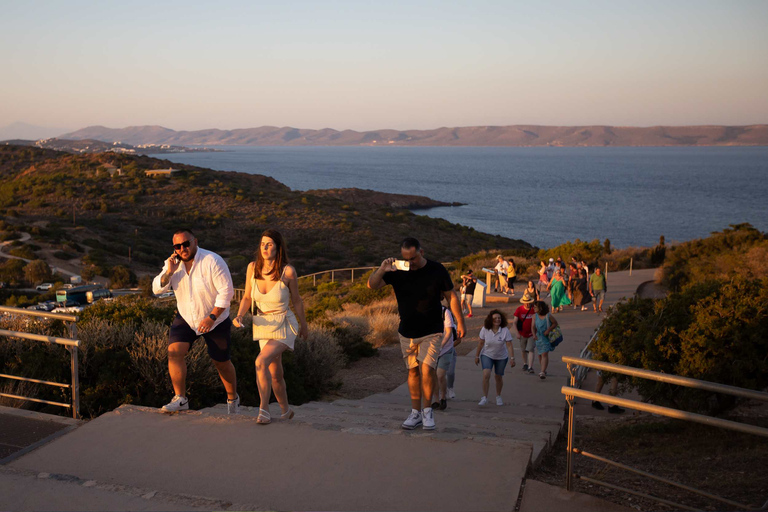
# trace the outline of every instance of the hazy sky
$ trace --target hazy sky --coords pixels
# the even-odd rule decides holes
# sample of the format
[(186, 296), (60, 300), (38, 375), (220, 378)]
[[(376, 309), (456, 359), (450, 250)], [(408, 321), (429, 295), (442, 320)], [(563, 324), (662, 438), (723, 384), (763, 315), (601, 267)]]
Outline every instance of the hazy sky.
[(0, 127), (16, 121), (75, 129), (96, 124), (114, 127), (155, 124), (175, 129), (240, 128), (268, 125), (308, 128), (399, 129), (481, 125), (538, 124), (561, 125), (607, 124), (625, 126), (768, 123), (768, 1), (647, 1), (418, 1), (224, 1), (69, 1), (0, 0)]

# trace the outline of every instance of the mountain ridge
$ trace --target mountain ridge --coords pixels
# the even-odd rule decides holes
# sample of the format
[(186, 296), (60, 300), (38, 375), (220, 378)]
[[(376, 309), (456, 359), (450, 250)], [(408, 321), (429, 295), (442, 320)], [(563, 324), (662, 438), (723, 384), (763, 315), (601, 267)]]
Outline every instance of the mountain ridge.
[(106, 142), (121, 142), (134, 145), (143, 144), (206, 145), (295, 146), (458, 146), (519, 147), (542, 146), (568, 147), (589, 146), (603, 147), (610, 146), (755, 146), (768, 145), (768, 123), (736, 126), (716, 125), (682, 126), (622, 127), (604, 125), (562, 126), (528, 125), (447, 127), (430, 130), (403, 130), (385, 129), (366, 131), (323, 129), (319, 130), (269, 126), (229, 130), (215, 128), (191, 131), (178, 131), (156, 125), (109, 128), (102, 126), (92, 126), (58, 136), (63, 139), (94, 139)]

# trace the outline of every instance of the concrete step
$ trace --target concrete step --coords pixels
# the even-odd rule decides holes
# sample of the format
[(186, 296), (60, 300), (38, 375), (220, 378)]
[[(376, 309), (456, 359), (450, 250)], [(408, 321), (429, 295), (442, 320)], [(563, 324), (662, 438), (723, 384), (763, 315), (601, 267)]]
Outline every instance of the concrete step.
[[(69, 481), (82, 481), (98, 487), (111, 484), (123, 488), (146, 489), (146, 495), (183, 494), (206, 498), (207, 509), (262, 510), (397, 510), (401, 511), (430, 510), (460, 511), (479, 509), (502, 512), (511, 510), (519, 494), (520, 484), (530, 460), (531, 446), (505, 439), (485, 443), (458, 438), (450, 442), (426, 442), (431, 439), (449, 441), (448, 434), (438, 435), (421, 431), (408, 435), (350, 435), (350, 431), (319, 430), (295, 421), (276, 421), (267, 427), (257, 426), (254, 417), (244, 414), (235, 416), (199, 411), (164, 414), (155, 409), (123, 406), (96, 419), (11, 463), (11, 469), (61, 476)], [(39, 509), (61, 510), (61, 502), (50, 502)], [(163, 509), (149, 500), (147, 509)], [(440, 489), (440, 492), (427, 492), (423, 489)], [(459, 481), (461, 485), (444, 485)]]
[[(520, 416), (561, 422), (564, 417), (564, 404), (555, 406), (521, 402), (505, 402), (504, 406), (495, 406), (495, 398), (491, 397), (488, 406), (479, 406), (476, 399), (468, 400), (448, 400), (448, 411), (457, 415), (484, 417), (516, 418)], [(363, 404), (389, 405), (402, 410), (407, 410), (409, 406), (409, 398), (383, 393), (372, 395), (356, 402)], [(352, 401), (338, 400), (332, 403), (339, 405), (352, 405)]]
[[(532, 451), (532, 462), (537, 464), (541, 455), (554, 441), (560, 429), (560, 424), (551, 422), (547, 424), (499, 421), (489, 424), (476, 424), (466, 418), (449, 418), (442, 410), (436, 413), (437, 428), (433, 431), (425, 431), (421, 429), (407, 431), (400, 428), (405, 416), (402, 408), (397, 409), (370, 407), (348, 407), (338, 406), (331, 403), (313, 402), (294, 409), (297, 415), (289, 422), (294, 425), (304, 425), (317, 430), (332, 431), (362, 435), (386, 435), (405, 436), (435, 441), (454, 442), (462, 440), (505, 447), (529, 446)], [(219, 405), (196, 412), (202, 415), (226, 419), (226, 404)], [(249, 418), (255, 421), (259, 411), (257, 407), (241, 406), (238, 420)], [(272, 403), (271, 412), (274, 422), (280, 409)]]

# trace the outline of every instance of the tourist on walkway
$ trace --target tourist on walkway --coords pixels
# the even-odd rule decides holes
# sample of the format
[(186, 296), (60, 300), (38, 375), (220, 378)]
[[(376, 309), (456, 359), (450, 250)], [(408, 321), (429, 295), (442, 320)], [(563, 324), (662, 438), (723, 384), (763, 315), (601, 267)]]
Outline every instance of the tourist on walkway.
[(536, 340), (535, 343), (540, 363), (541, 370), (538, 376), (542, 379), (546, 378), (549, 359), (549, 354), (553, 349), (549, 340), (548, 335), (558, 324), (554, 316), (549, 313), (549, 308), (545, 302), (541, 301), (537, 301), (534, 305), (536, 316), (532, 325), (532, 333)]
[[(604, 385), (604, 377), (602, 371), (597, 371), (598, 379), (596, 384), (595, 393), (601, 393)], [(615, 397), (618, 393), (618, 379), (614, 375), (611, 379), (611, 384), (609, 390), (609, 394)], [(614, 414), (620, 414), (625, 412), (625, 409), (616, 405), (608, 406), (608, 412)], [(604, 410), (605, 408), (601, 402), (597, 401), (592, 401), (591, 406), (598, 410)]]
[(520, 301), (523, 304), (514, 311), (515, 325), (517, 333), (517, 337), (520, 343), (522, 353), (523, 367), (523, 371), (534, 374), (533, 364), (535, 345), (535, 339), (532, 333), (532, 325), (535, 315), (533, 305), (536, 300), (535, 296), (526, 290)]
[(591, 296), (589, 292), (587, 279), (583, 269), (579, 269), (576, 278), (572, 281), (573, 299), (574, 308), (580, 307), (582, 311), (586, 311), (588, 309), (586, 305), (592, 301)]
[(509, 258), (508, 262), (507, 275), (507, 285), (511, 296), (515, 296), (514, 286), (517, 276), (516, 267), (513, 259)]
[(561, 272), (559, 270), (555, 272), (552, 280), (549, 285), (549, 288), (551, 296), (551, 302), (553, 311), (562, 311), (563, 306), (572, 304), (570, 300), (567, 296), (566, 286)]
[(482, 363), (483, 375), (482, 387), (483, 394), (479, 402), (480, 406), (486, 405), (492, 368), (495, 375), (496, 399), (496, 406), (504, 405), (501, 395), (503, 384), (503, 377), (506, 365), (509, 360), (511, 368), (515, 366), (515, 359), (512, 344), (513, 338), (507, 327), (507, 318), (501, 310), (494, 309), (486, 317), (479, 335), (480, 340), (477, 349), (475, 360), (476, 365)]
[(589, 280), (589, 292), (594, 299), (593, 307), (596, 313), (603, 312), (603, 303), (607, 289), (607, 284), (606, 279), (599, 266), (595, 268), (595, 271)]
[(168, 351), (168, 364), (175, 395), (171, 402), (162, 407), (167, 413), (190, 409), (186, 391), (186, 381), (187, 369), (185, 357), (194, 342), (201, 336), (205, 341), (208, 353), (215, 365), (226, 390), (228, 414), (238, 414), (240, 398), (237, 393), (236, 372), (230, 358), (231, 327), (232, 323), (229, 317), (229, 308), (234, 292), (231, 276), (225, 261), (217, 254), (198, 247), (197, 239), (189, 229), (180, 229), (174, 233), (172, 240), (174, 252), (165, 262), (162, 272), (153, 279), (153, 293), (157, 295), (173, 290), (177, 303), (177, 313), (170, 327)]
[(434, 414), (430, 403), (435, 387), (437, 362), (444, 330), (441, 308), (441, 298), (446, 298), (457, 324), (457, 339), (461, 339), (465, 334), (464, 322), (460, 304), (449, 273), (442, 264), (425, 258), (423, 250), (418, 240), (408, 237), (400, 245), (401, 257), (409, 263), (409, 271), (398, 270), (394, 265), (395, 258), (386, 258), (377, 270), (370, 275), (367, 284), (370, 289), (379, 289), (389, 284), (394, 288), (400, 319), (398, 331), (402, 353), (408, 372), (408, 380), (412, 409), (411, 413), (402, 425), (402, 429), (411, 430), (423, 425), (424, 429), (430, 430), (435, 428)]
[(540, 299), (539, 292), (534, 283), (534, 282), (529, 280), (527, 286), (524, 290), (524, 295), (527, 294), (532, 297), (533, 297), (535, 301)]
[(497, 255), (497, 263), (494, 269), (496, 273), (497, 278), (495, 282), (495, 286), (494, 291), (506, 294), (508, 291), (507, 278), (507, 274), (508, 264), (501, 255)]
[(556, 269), (556, 266), (553, 258), (549, 258), (549, 261), (547, 267), (546, 266), (547, 272), (547, 280), (550, 281), (552, 280), (554, 273)]
[(538, 271), (539, 277), (539, 282), (538, 280), (539, 287), (539, 291), (547, 290), (549, 283), (549, 279), (547, 275), (547, 266), (543, 259), (540, 263), (540, 267)]
[[(477, 282), (477, 278), (473, 274), (473, 269), (468, 269), (465, 275), (461, 275), (462, 281), (465, 288), (464, 299), (468, 313), (467, 317), (469, 318), (473, 317), (472, 303), (476, 288)], [(462, 304), (462, 313), (463, 311), (464, 304)]]
[[(260, 402), (257, 423), (264, 425), (270, 423), (269, 401), (273, 390), (282, 412), (280, 419), (289, 420), (295, 415), (289, 406), (282, 362), (282, 355), (285, 350), (293, 351), (296, 337), (306, 339), (308, 331), (303, 302), (298, 291), (298, 280), (295, 268), (289, 264), (285, 243), (282, 236), (278, 231), (267, 229), (262, 235), (254, 261), (250, 263), (247, 270), (245, 291), (235, 321), (236, 326), (243, 326), (243, 315), (252, 307), (253, 329), (253, 340), (259, 342), (260, 352), (255, 361)], [(295, 313), (289, 307), (292, 302)]]
[[(450, 398), (448, 390), (455, 399), (455, 393), (453, 393), (453, 386), (455, 378), (455, 362), (456, 354), (455, 345), (459, 344), (462, 340), (456, 340), (456, 325), (450, 310), (444, 306), (441, 307), (443, 318), (443, 336), (441, 342), (441, 350), (438, 357), (436, 373), (438, 384), (432, 405), (433, 409), (438, 408), (444, 411), (447, 407), (447, 402), (446, 398)], [(448, 374), (452, 374), (449, 385)]]

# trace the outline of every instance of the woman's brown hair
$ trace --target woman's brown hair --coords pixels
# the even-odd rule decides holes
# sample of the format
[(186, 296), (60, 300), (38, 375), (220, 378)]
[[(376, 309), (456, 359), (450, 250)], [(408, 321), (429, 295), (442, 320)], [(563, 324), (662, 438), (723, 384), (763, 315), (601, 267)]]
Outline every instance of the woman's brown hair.
[[(255, 253), (254, 279), (264, 279), (265, 276), (272, 276), (271, 280), (275, 281), (279, 279), (282, 275), (283, 270), (288, 263), (288, 259), (286, 245), (282, 236), (278, 231), (272, 229), (268, 229), (264, 231), (259, 239), (259, 246)], [(277, 251), (274, 265), (271, 271), (266, 274), (262, 274), (264, 262), (260, 246), (262, 237), (269, 237), (274, 243)]]
[(484, 326), (487, 330), (491, 330), (493, 327), (493, 316), (498, 313), (501, 317), (501, 323), (500, 328), (506, 327), (508, 324), (507, 318), (503, 312), (497, 309), (493, 309), (495, 310), (490, 311), (486, 317), (484, 321)]

